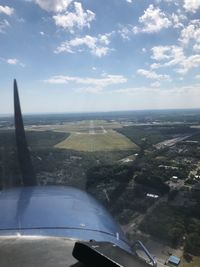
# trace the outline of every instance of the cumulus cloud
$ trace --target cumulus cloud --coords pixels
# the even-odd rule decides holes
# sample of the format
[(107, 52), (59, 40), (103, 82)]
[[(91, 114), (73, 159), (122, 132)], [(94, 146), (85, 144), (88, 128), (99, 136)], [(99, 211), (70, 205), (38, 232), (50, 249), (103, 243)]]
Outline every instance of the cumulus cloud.
[(60, 12), (65, 11), (73, 0), (35, 0), (36, 4), (38, 4), (42, 9), (47, 11), (50, 12)]
[(183, 44), (186, 45), (192, 41), (200, 44), (200, 20), (191, 20), (188, 25), (183, 29), (182, 29), (179, 41)]
[(183, 5), (186, 10), (187, 11), (195, 13), (200, 7), (200, 0), (184, 0), (184, 5)]
[(14, 13), (14, 9), (13, 8), (8, 6), (4, 6), (0, 5), (0, 13), (10, 16)]
[(156, 46), (151, 49), (153, 53), (152, 58), (156, 60), (160, 60), (169, 59), (170, 57), (169, 53), (171, 48), (170, 46)]
[(54, 20), (56, 25), (73, 32), (74, 28), (82, 29), (84, 27), (90, 27), (90, 22), (94, 20), (95, 18), (95, 13), (89, 10), (84, 11), (82, 7), (81, 3), (75, 2), (74, 5), (75, 12), (70, 12), (66, 11), (66, 13), (62, 14), (58, 14), (54, 16), (53, 17)]
[(186, 58), (181, 62), (180, 61), (180, 66), (182, 66), (178, 69), (176, 71), (181, 74), (186, 74), (190, 69), (200, 67), (200, 55), (196, 54), (198, 55), (193, 55), (188, 57), (184, 57)]
[(98, 35), (98, 37), (94, 37), (89, 35), (84, 36), (86, 37), (71, 39), (73, 40), (62, 42), (61, 44), (55, 51), (55, 53), (67, 52), (68, 53), (73, 53), (77, 50), (74, 49), (81, 47), (87, 47), (92, 55), (94, 55), (98, 57), (101, 57), (107, 55), (110, 50), (110, 49), (108, 46), (110, 42), (110, 37), (112, 33), (110, 34)]
[(177, 14), (179, 13), (172, 13), (172, 16), (171, 14), (170, 18), (172, 22), (173, 28), (177, 29), (181, 28), (185, 28), (184, 27), (183, 21), (187, 20), (187, 17), (181, 13)]
[(140, 17), (139, 18), (139, 23), (143, 25), (140, 27), (137, 26), (133, 27), (133, 32), (136, 34), (140, 32), (153, 33), (158, 32), (163, 29), (165, 28), (169, 28), (172, 24), (171, 22), (164, 12), (159, 8), (151, 4), (144, 12), (144, 14)]
[(169, 81), (170, 80), (170, 76), (169, 75), (161, 74), (156, 73), (155, 71), (142, 69), (138, 69), (137, 72), (140, 75), (145, 77), (149, 79), (156, 80), (165, 80)]
[(186, 56), (184, 52), (183, 47), (177, 46), (171, 45), (173, 46), (157, 46), (152, 48), (152, 52), (153, 52), (152, 58), (156, 60), (157, 61), (165, 61), (162, 63), (154, 63), (151, 65), (152, 69), (163, 67), (167, 67), (176, 66), (178, 67), (174, 70), (180, 74), (186, 74), (190, 69), (195, 68), (200, 66), (200, 55), (196, 54), (188, 56)]

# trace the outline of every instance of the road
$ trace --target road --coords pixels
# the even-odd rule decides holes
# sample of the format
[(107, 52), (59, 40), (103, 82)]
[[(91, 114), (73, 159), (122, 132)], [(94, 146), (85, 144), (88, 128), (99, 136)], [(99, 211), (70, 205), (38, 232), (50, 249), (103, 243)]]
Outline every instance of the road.
[(160, 149), (166, 147), (170, 147), (174, 145), (178, 142), (183, 141), (187, 139), (193, 135), (183, 135), (185, 136), (180, 136), (172, 139), (168, 139), (162, 142), (158, 143), (154, 145), (157, 149)]
[(165, 196), (161, 197), (153, 204), (153, 205), (148, 208), (145, 214), (140, 214), (129, 223), (126, 225), (122, 226), (123, 229), (125, 233), (129, 233), (131, 230), (131, 232), (135, 231), (135, 232), (137, 231), (140, 224), (143, 220), (145, 217), (146, 216), (152, 212), (159, 204), (167, 201), (167, 197)]

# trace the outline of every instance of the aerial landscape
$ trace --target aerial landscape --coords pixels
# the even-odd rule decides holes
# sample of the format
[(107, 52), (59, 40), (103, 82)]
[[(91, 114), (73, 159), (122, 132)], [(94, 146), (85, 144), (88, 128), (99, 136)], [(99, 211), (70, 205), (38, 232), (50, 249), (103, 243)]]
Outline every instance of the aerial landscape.
[[(136, 240), (140, 240), (157, 260), (158, 266), (200, 267), (200, 25), (200, 0), (100, 0), (22, 0), (14, 1), (0, 0), (0, 197), (4, 201), (8, 201), (8, 207), (12, 202), (2, 195), (9, 190), (23, 188), (30, 185), (24, 182), (29, 175), (22, 170), (29, 171), (34, 179), (33, 185), (38, 188), (74, 188), (93, 197), (105, 207), (122, 229), (123, 236), (132, 252)], [(0, 218), (0, 255), (3, 229), (7, 227), (9, 212)], [(112, 236), (116, 242), (121, 241), (118, 231), (105, 233)], [(43, 212), (38, 212), (42, 217), (42, 225), (48, 228), (49, 217), (44, 218)], [(141, 251), (135, 253), (140, 256), (145, 264), (150, 262)], [(21, 223), (19, 215), (12, 218), (21, 230)], [(98, 227), (103, 217), (101, 213), (93, 226)], [(25, 211), (12, 204), (11, 211)], [(85, 224), (81, 222), (78, 229), (84, 229)], [(24, 203), (19, 195), (19, 203)], [(69, 213), (74, 216), (72, 207)], [(103, 221), (102, 226), (108, 225)], [(39, 207), (43, 208), (43, 202)], [(37, 221), (37, 215), (33, 220)]]
[[(158, 259), (160, 263), (164, 264), (171, 253), (182, 259), (182, 266), (191, 266), (186, 264), (193, 260), (194, 264), (199, 258), (200, 204), (200, 110), (169, 110), (132, 112), (88, 114), (75, 114), (75, 116), (68, 114), (25, 116), (25, 126), (27, 138), (37, 176), (38, 183), (42, 185), (61, 185), (74, 186), (84, 190), (95, 196), (113, 215), (121, 225), (130, 241), (136, 239), (141, 239)], [(2, 188), (10, 186), (8, 176), (20, 177), (16, 160), (16, 151), (12, 117), (2, 117), (0, 121), (0, 147), (1, 151), (0, 160), (0, 179)]]

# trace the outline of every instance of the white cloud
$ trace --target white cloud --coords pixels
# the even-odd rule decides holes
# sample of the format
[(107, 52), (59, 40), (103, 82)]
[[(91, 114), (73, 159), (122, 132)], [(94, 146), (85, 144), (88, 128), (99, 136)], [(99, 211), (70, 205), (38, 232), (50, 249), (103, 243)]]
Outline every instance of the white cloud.
[(182, 47), (171, 45), (173, 46), (157, 46), (152, 48), (152, 52), (153, 52), (152, 58), (158, 61), (165, 60), (170, 60), (162, 65), (160, 63), (156, 63), (152, 64), (153, 69), (154, 68), (158, 68), (162, 66), (170, 66), (178, 64), (179, 64), (186, 59), (185, 58), (184, 52)]
[(184, 5), (183, 5), (186, 10), (187, 11), (195, 13), (200, 7), (200, 0), (184, 0)]
[(22, 67), (25, 67), (25, 65), (17, 59), (15, 58), (10, 58), (6, 60), (4, 60), (7, 64), (12, 65), (18, 65)]
[(172, 25), (171, 21), (167, 18), (166, 14), (157, 7), (155, 7), (151, 4), (144, 12), (144, 13), (139, 19), (139, 23), (143, 25), (142, 27), (136, 27), (138, 26), (133, 27), (133, 32), (136, 34), (140, 32), (153, 33), (158, 32), (163, 29), (166, 28), (170, 27)]
[(127, 79), (122, 75), (111, 75), (105, 74), (100, 77), (101, 78), (96, 78), (86, 77), (86, 78), (71, 76), (65, 76), (61, 75), (55, 76), (52, 77), (47, 80), (44, 80), (45, 83), (54, 84), (63, 84), (74, 83), (81, 87), (76, 88), (76, 92), (95, 93), (101, 93), (106, 87), (114, 85), (123, 84), (127, 82)]
[(72, 33), (74, 30), (74, 28), (83, 29), (81, 28), (88, 27), (89, 29), (90, 25), (90, 22), (94, 20), (95, 18), (95, 13), (89, 10), (84, 11), (82, 7), (81, 3), (75, 2), (74, 5), (75, 10), (74, 12), (70, 12), (66, 11), (66, 13), (62, 14), (58, 14), (54, 16), (53, 17), (54, 20), (56, 25), (68, 30), (70, 30)]
[(49, 12), (60, 12), (65, 11), (73, 0), (35, 0), (35, 1), (40, 7), (41, 8)]
[[(163, 104), (165, 104), (165, 101), (171, 101), (176, 97), (176, 99), (174, 102), (174, 107), (177, 107), (177, 99), (180, 103), (180, 94), (184, 102), (184, 97), (185, 95), (185, 100), (188, 104), (188, 97), (190, 97), (190, 99), (196, 99), (197, 95), (199, 98), (200, 94), (200, 84), (192, 84), (194, 85), (179, 86), (175, 86), (168, 88), (163, 88), (161, 91), (160, 89), (155, 87), (156, 86), (148, 87), (134, 87), (117, 89), (112, 91), (112, 92), (116, 93), (127, 94), (137, 94), (141, 95), (142, 94), (146, 95), (149, 93), (150, 95), (151, 93), (153, 98), (155, 98), (155, 94), (156, 92), (156, 96), (161, 97), (161, 103), (163, 109)], [(164, 102), (163, 101), (163, 97), (167, 97), (166, 98)], [(166, 107), (170, 108), (169, 107), (169, 104), (167, 103)], [(184, 107), (185, 109), (185, 105), (181, 107), (183, 108)]]
[(40, 35), (44, 36), (46, 34), (42, 31), (40, 31)]
[(132, 3), (132, 0), (126, 0), (126, 2), (131, 3)]
[(16, 65), (18, 62), (18, 60), (14, 58), (10, 59), (9, 60), (8, 58), (7, 63), (11, 65)]
[(110, 37), (112, 34), (111, 32), (110, 34), (98, 35), (98, 37), (93, 37), (89, 35), (84, 36), (86, 37), (71, 39), (73, 40), (62, 42), (61, 44), (55, 51), (55, 53), (67, 52), (68, 53), (73, 53), (75, 52), (75, 48), (80, 47), (84, 47), (84, 46), (88, 48), (91, 54), (96, 55), (94, 56), (101, 57), (107, 55), (110, 50), (110, 49), (108, 46), (110, 42)]
[(190, 69), (195, 68), (200, 66), (200, 55), (196, 54), (188, 56), (187, 57), (184, 53), (183, 47), (176, 46), (172, 45), (173, 46), (161, 46), (153, 47), (152, 50), (153, 54), (152, 58), (158, 61), (165, 60), (165, 62), (161, 64), (162, 63), (153, 63), (151, 66), (152, 69), (163, 67), (167, 67), (175, 66), (179, 67), (175, 69), (176, 72), (180, 74), (186, 74)]
[(97, 87), (95, 87), (91, 86), (93, 87), (85, 87), (76, 89), (76, 92), (81, 93), (87, 93), (98, 94), (102, 93), (103, 89), (103, 88), (95, 86)]
[(0, 13), (2, 13), (6, 15), (10, 16), (14, 13), (14, 9), (8, 6), (4, 6), (0, 5)]
[(166, 55), (166, 52), (169, 52), (171, 48), (170, 46), (156, 46), (151, 49), (153, 53), (153, 54), (152, 58), (156, 60), (160, 60), (169, 59), (170, 57), (168, 53)]
[(180, 61), (180, 66), (182, 66), (178, 69), (176, 71), (181, 74), (186, 74), (189, 70), (193, 68), (200, 67), (200, 55), (193, 55), (191, 56), (190, 56), (186, 58), (181, 63)]
[(74, 82), (77, 84), (86, 85), (88, 89), (88, 86), (102, 88), (112, 85), (117, 84), (127, 83), (127, 79), (122, 75), (111, 75), (105, 74), (107, 75), (102, 75), (102, 77), (100, 78), (94, 78), (86, 77), (84, 78), (72, 76), (64, 76), (62, 75), (54, 76), (45, 81), (46, 83), (53, 84), (66, 84), (70, 82)]
[(112, 90), (113, 93), (117, 93), (121, 94), (125, 95), (123, 94), (134, 95), (138, 94), (140, 95), (144, 93), (145, 95), (150, 92), (154, 92), (153, 93), (161, 91), (157, 88), (153, 87), (149, 88), (151, 87), (127, 87), (129, 88), (124, 88)]
[(1, 21), (0, 22), (0, 33), (5, 33), (6, 27), (7, 29), (10, 25), (9, 22), (5, 19)]
[(193, 45), (193, 50), (199, 52), (200, 50), (200, 44), (197, 44)]
[(137, 73), (140, 75), (145, 77), (149, 79), (156, 80), (165, 80), (169, 81), (170, 80), (170, 76), (168, 75), (163, 74), (159, 74), (153, 71), (143, 69), (139, 69), (138, 68)]
[(162, 65), (159, 63), (154, 63), (150, 65), (151, 69), (157, 69), (161, 67)]
[(118, 32), (123, 39), (129, 40), (130, 38), (131, 33), (132, 35), (132, 31), (130, 25), (128, 26), (124, 26), (120, 25), (119, 28)]
[(184, 28), (184, 24), (181, 22), (187, 20), (187, 17), (184, 15), (180, 13), (181, 14), (172, 13), (171, 18), (172, 23), (173, 27), (178, 29), (180, 28)]
[(185, 55), (184, 52), (183, 48), (178, 46), (162, 46), (164, 47), (158, 46), (160, 47), (156, 47), (152, 48), (153, 54), (152, 58), (157, 60), (158, 61), (165, 60), (165, 62), (161, 64), (162, 63), (153, 63), (151, 66), (152, 69), (164, 67), (178, 66), (173, 70), (182, 75), (186, 74), (190, 69), (199, 67), (200, 65), (200, 55), (196, 54), (188, 56)]
[(182, 30), (181, 33), (179, 41), (183, 44), (186, 45), (190, 43), (190, 41), (192, 41), (196, 43), (200, 43), (200, 20), (194, 20), (190, 21), (189, 25)]

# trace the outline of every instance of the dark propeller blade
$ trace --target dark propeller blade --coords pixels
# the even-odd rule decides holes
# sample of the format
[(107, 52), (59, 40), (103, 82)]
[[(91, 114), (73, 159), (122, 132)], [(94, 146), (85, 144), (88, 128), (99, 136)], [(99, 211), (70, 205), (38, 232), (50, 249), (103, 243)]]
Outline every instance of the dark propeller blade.
[(27, 144), (27, 142), (24, 129), (23, 119), (22, 117), (20, 103), (18, 91), (17, 84), (16, 80), (14, 80), (14, 108), (15, 116), (14, 114), (15, 122), (15, 131), (17, 150), (18, 154), (18, 158), (24, 186), (32, 186), (36, 185), (36, 178), (31, 159), (29, 150)]

